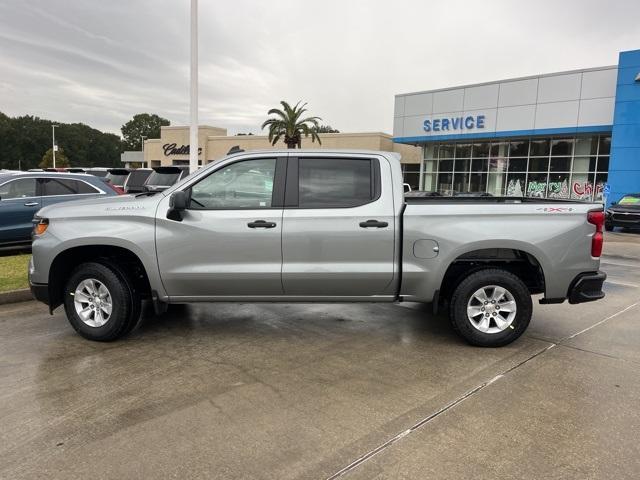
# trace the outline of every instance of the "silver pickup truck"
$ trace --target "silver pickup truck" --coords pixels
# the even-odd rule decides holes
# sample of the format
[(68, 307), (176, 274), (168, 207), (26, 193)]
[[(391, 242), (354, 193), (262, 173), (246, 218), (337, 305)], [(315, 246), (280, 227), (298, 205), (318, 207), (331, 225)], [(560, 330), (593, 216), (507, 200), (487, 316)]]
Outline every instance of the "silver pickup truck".
[(602, 299), (605, 274), (599, 271), (604, 216), (602, 205), (578, 202), (496, 197), (467, 198), (427, 197), (405, 198), (398, 154), (362, 151), (288, 150), (237, 153), (206, 166), (167, 190), (72, 203), (41, 209), (34, 221), (33, 257), (28, 271), (33, 295), (53, 309), (63, 304), (70, 323), (80, 335), (92, 340), (109, 341), (127, 334), (138, 322), (143, 298), (152, 302), (158, 314), (172, 303), (207, 302), (423, 302), (447, 308), (454, 329), (472, 345), (502, 346), (521, 336), (532, 318), (532, 294), (542, 294), (541, 303), (578, 303)]

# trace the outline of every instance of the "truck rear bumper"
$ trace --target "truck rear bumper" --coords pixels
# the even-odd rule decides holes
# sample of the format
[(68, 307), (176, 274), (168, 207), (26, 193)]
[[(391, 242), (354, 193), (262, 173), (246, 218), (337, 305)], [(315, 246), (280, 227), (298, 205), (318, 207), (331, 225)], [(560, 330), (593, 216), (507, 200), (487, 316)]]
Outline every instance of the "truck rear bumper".
[(572, 283), (568, 293), (568, 299), (570, 304), (574, 304), (588, 302), (598, 300), (604, 297), (605, 294), (602, 289), (603, 284), (607, 277), (604, 272), (598, 271), (599, 272), (583, 273), (577, 276)]
[(543, 298), (539, 300), (539, 304), (555, 304), (562, 303), (568, 298), (570, 304), (575, 304), (593, 301), (603, 298), (605, 294), (602, 290), (602, 286), (606, 278), (606, 273), (599, 271), (597, 272), (587, 272), (577, 275), (571, 283), (568, 291), (567, 298), (563, 297), (557, 298)]

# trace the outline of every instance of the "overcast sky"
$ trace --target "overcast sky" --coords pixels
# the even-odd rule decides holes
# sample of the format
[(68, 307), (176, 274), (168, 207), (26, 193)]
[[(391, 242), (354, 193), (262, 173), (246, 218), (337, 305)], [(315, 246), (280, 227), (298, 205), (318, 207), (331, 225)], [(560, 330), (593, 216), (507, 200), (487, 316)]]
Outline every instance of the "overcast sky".
[[(316, 1), (200, 0), (200, 123), (225, 127), (231, 132), (259, 132), (267, 110), (282, 100), (308, 102), (311, 113), (342, 131), (392, 131), (393, 95), (403, 93), (556, 71), (616, 64), (620, 50), (640, 49), (640, 2), (636, 0), (613, 1), (577, 0), (532, 1), (328, 0)], [(63, 122), (81, 122), (114, 133), (135, 113), (152, 112), (168, 118), (174, 124), (187, 124), (189, 111), (189, 0), (0, 0), (0, 111), (13, 116), (28, 114)]]

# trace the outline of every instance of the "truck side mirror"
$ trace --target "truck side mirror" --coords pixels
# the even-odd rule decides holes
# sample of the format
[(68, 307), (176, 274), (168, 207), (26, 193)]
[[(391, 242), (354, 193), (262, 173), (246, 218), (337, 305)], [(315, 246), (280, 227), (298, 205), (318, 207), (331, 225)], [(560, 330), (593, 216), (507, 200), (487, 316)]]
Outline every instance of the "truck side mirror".
[(612, 201), (610, 205), (613, 206), (617, 204), (617, 203), (615, 200), (613, 203)]
[(184, 191), (176, 191), (171, 194), (169, 201), (169, 209), (167, 213), (167, 218), (177, 221), (182, 221), (182, 213), (187, 209), (189, 201), (189, 195)]

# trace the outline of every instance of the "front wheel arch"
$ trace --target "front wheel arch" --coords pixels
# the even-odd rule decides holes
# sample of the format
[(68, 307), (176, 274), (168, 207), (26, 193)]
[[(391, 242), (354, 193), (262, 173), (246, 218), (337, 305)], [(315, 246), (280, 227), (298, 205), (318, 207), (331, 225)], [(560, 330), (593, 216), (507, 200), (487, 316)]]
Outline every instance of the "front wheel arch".
[(125, 248), (108, 245), (76, 246), (65, 250), (57, 255), (51, 264), (48, 280), (49, 306), (51, 311), (63, 303), (64, 296), (64, 286), (71, 273), (80, 264), (92, 261), (100, 262), (112, 265), (129, 278), (136, 289), (141, 298), (149, 298), (152, 294), (148, 275), (140, 258), (133, 252)]

